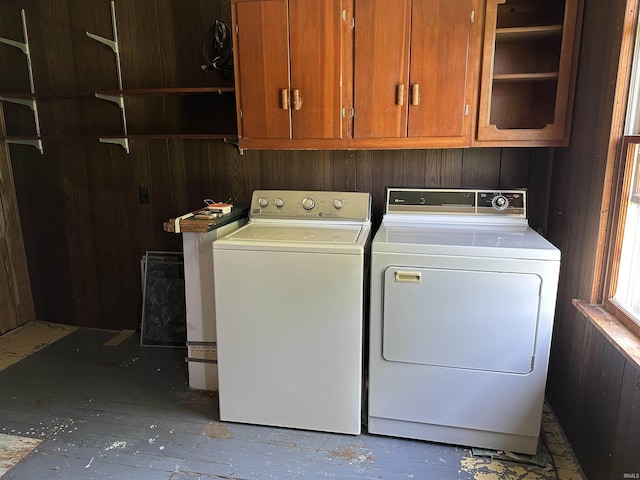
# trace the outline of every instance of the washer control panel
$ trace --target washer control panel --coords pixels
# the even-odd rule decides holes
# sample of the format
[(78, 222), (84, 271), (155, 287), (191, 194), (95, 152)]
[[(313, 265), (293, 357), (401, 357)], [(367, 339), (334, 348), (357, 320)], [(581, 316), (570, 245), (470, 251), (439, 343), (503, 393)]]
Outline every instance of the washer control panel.
[(526, 218), (526, 189), (498, 189), (494, 190), (474, 189), (420, 188), (388, 188), (387, 192), (385, 213), (406, 213), (488, 215), (516, 216)]
[(371, 211), (371, 197), (369, 193), (351, 192), (309, 191), (263, 190), (257, 190), (253, 192), (250, 213), (250, 218), (279, 219), (307, 219), (330, 220), (343, 220), (363, 222), (370, 221)]

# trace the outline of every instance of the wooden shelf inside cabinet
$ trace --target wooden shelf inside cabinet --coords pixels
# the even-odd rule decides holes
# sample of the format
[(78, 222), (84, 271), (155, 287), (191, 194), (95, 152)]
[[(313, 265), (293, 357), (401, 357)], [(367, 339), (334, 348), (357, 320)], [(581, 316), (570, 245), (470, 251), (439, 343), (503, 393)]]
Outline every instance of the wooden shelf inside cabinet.
[(497, 28), (495, 34), (496, 42), (517, 41), (524, 41), (538, 38), (561, 37), (563, 30), (563, 25), (544, 25), (540, 26), (520, 27), (501, 28)]
[(507, 74), (498, 74), (493, 76), (494, 83), (506, 82), (534, 82), (557, 81), (558, 77), (558, 72), (549, 72), (547, 73), (529, 73)]
[(541, 2), (537, 0), (487, 0), (486, 11), (479, 109), (476, 145), (522, 145), (547, 143), (551, 146), (568, 144), (577, 59), (577, 49), (579, 33), (579, 7), (581, 0), (559, 0), (552, 2)]

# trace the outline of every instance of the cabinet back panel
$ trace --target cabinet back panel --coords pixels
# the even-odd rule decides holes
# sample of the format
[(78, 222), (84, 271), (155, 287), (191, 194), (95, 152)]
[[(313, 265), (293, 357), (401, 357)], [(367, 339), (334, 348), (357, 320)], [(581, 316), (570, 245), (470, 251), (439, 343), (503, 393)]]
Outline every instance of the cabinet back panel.
[(505, 4), (498, 5), (498, 28), (505, 28), (536, 25), (558, 25), (563, 23), (564, 15), (564, 0), (507, 0)]

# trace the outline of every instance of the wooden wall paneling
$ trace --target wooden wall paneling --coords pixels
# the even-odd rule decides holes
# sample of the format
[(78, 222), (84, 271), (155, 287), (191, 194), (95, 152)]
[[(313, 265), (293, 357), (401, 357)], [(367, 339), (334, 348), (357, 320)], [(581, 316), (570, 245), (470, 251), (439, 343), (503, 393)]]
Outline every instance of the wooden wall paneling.
[(170, 139), (166, 141), (169, 181), (168, 188), (162, 190), (161, 195), (168, 197), (171, 201), (171, 210), (165, 220), (169, 218), (173, 218), (196, 208), (202, 204), (191, 206), (190, 193), (191, 186), (187, 179), (187, 168), (184, 147), (184, 141), (179, 139)]
[(506, 148), (501, 149), (500, 170), (498, 186), (501, 188), (522, 188), (529, 186), (529, 173), (531, 158), (531, 149), (521, 148)]
[[(294, 189), (293, 172), (293, 156), (298, 154), (298, 152), (286, 151), (260, 151), (260, 158), (259, 180), (248, 193), (250, 198), (253, 190), (258, 189)], [(249, 169), (252, 166), (248, 165)]]
[(120, 186), (116, 185), (115, 170), (112, 155), (115, 149), (87, 141), (85, 146), (88, 159), (86, 162), (88, 199), (85, 221), (91, 228), (92, 237), (83, 239), (93, 247), (93, 260), (97, 280), (90, 285), (93, 289), (93, 294), (89, 297), (94, 299), (98, 310), (93, 317), (81, 319), (93, 327), (109, 328), (128, 313), (123, 305), (123, 299), (126, 295), (125, 289), (130, 287), (123, 272), (125, 265), (130, 258), (125, 254), (121, 239), (121, 230), (126, 227), (122, 224), (121, 207), (117, 200)]
[(440, 185), (443, 187), (458, 187), (462, 186), (463, 149), (448, 149), (442, 151), (440, 161), (441, 165), (440, 172)]
[(491, 148), (487, 149), (469, 149), (463, 151), (462, 186), (471, 188), (486, 187), (494, 187), (499, 184), (500, 174), (500, 164), (501, 150), (496, 148)]
[(403, 151), (395, 150), (379, 150), (372, 153), (371, 173), (372, 181), (370, 193), (372, 194), (372, 215), (377, 223), (381, 218), (384, 212), (385, 190), (387, 186), (403, 186)]
[(425, 153), (425, 186), (430, 187), (438, 187), (442, 185), (442, 168), (443, 170), (442, 160), (445, 150), (427, 150)]
[[(159, 88), (164, 86), (162, 55), (160, 47), (155, 0), (141, 0), (134, 2), (118, 2), (116, 6), (116, 15), (117, 19), (123, 82), (123, 88), (127, 89), (146, 88)], [(161, 96), (150, 96), (128, 96), (125, 100), (128, 128), (129, 134), (148, 134), (166, 131), (166, 118), (165, 105)]]
[[(107, 231), (98, 223), (99, 232), (105, 235), (104, 240), (113, 242), (105, 248), (111, 248), (117, 258), (112, 260), (118, 264), (114, 267), (116, 272), (115, 285), (102, 275), (103, 270), (99, 269), (100, 288), (110, 288), (119, 292), (110, 305), (102, 307), (101, 312), (104, 322), (112, 328), (125, 329), (136, 329), (140, 324), (142, 293), (140, 286), (140, 257), (146, 250), (148, 224), (143, 214), (149, 210), (149, 205), (140, 204), (138, 198), (137, 168), (135, 164), (139, 157), (127, 154), (121, 147), (109, 146), (91, 142), (88, 152), (91, 164), (102, 161), (111, 165), (112, 189), (107, 197), (110, 203), (109, 207), (115, 220), (115, 230)], [(95, 237), (103, 240), (96, 232)], [(96, 244), (96, 251), (101, 247)], [(116, 313), (115, 318), (111, 313)]]
[(427, 150), (408, 150), (403, 152), (403, 175), (402, 186), (407, 186), (411, 187), (416, 186), (425, 186), (426, 172), (426, 160)]
[[(134, 208), (137, 214), (137, 227), (139, 231), (138, 237), (139, 241), (138, 246), (140, 255), (144, 254), (146, 250), (153, 250), (150, 230), (154, 227), (154, 222), (152, 214), (155, 197), (156, 192), (152, 188), (151, 181), (150, 164), (148, 156), (147, 145), (148, 141), (144, 139), (130, 139), (130, 154), (127, 156), (133, 168), (133, 182), (137, 196), (139, 187), (148, 189), (150, 203), (144, 204), (137, 202)], [(119, 149), (116, 145), (102, 148)], [(124, 176), (126, 179), (126, 172)]]
[(528, 174), (528, 186), (529, 222), (532, 228), (539, 230), (545, 235), (547, 230), (548, 213), (550, 198), (551, 178), (554, 150), (552, 149), (543, 148), (539, 149), (531, 149), (531, 155), (530, 166)]
[(262, 163), (261, 152), (253, 150), (249, 151), (244, 151), (244, 155), (239, 155), (234, 163), (237, 177), (240, 181), (237, 190), (236, 199), (246, 199), (246, 203), (249, 204), (251, 200), (253, 191), (259, 187), (260, 189), (262, 172)]
[(172, 192), (174, 187), (171, 168), (171, 163), (166, 140), (147, 140), (147, 160), (149, 167), (149, 187), (151, 207), (150, 223), (148, 223), (150, 243), (148, 250), (160, 250), (181, 251), (181, 240), (175, 236), (167, 236), (163, 230), (162, 225), (164, 221), (175, 216), (177, 211), (172, 196)]
[[(180, 6), (174, 9), (174, 2), (161, 1), (155, 1), (156, 13), (155, 21), (158, 35), (160, 56), (157, 60), (162, 67), (162, 86), (169, 87), (179, 87), (186, 76), (186, 82), (181, 85), (189, 85), (195, 75), (190, 75), (193, 65), (189, 68), (183, 68), (190, 62), (186, 59), (192, 58), (189, 46), (194, 30), (193, 28), (182, 31), (179, 27), (184, 18), (192, 8), (193, 1), (182, 1)], [(180, 59), (185, 60), (183, 64)]]
[[(36, 132), (33, 112), (28, 107), (7, 102), (2, 102), (7, 123), (6, 127), (7, 135), (13, 136), (11, 135), (19, 136), (23, 135), (28, 136), (34, 136)], [(28, 83), (25, 90), (29, 91)]]
[[(373, 179), (372, 175), (373, 163), (373, 151), (356, 151), (356, 190), (360, 192), (367, 192), (371, 193), (373, 198)], [(372, 203), (375, 201), (372, 197)]]
[(337, 191), (357, 191), (356, 173), (357, 155), (356, 151), (333, 151), (333, 165), (332, 169), (333, 173), (333, 189)]
[[(0, 334), (35, 320), (35, 312), (23, 239), (21, 225), (8, 145), (4, 141), (0, 148), (0, 265), (5, 267), (0, 269)], [(5, 133), (4, 117), (0, 105), (0, 135)]]
[(550, 355), (550, 364), (554, 364), (554, 368), (549, 368), (547, 378), (547, 382), (546, 395), (553, 408), (556, 417), (560, 419), (566, 434), (570, 434), (567, 428), (570, 409), (568, 405), (561, 399), (569, 395), (569, 359), (571, 352), (571, 346), (574, 340), (573, 329), (577, 322), (565, 321), (559, 321), (557, 314), (554, 324)]
[[(230, 199), (237, 202), (237, 198), (232, 185), (234, 175), (232, 169), (233, 162), (232, 158), (237, 155), (230, 155), (232, 148), (219, 141), (210, 141), (206, 144), (208, 148), (209, 172), (210, 178), (208, 191), (204, 192), (210, 197), (213, 196), (216, 201), (226, 201)], [(200, 142), (192, 142), (194, 146), (200, 144)]]
[(12, 145), (10, 149), (19, 208), (20, 208), (23, 233), (36, 312), (37, 320), (62, 323), (76, 323), (72, 292), (71, 263), (68, 257), (67, 240), (67, 233), (64, 228), (63, 199), (60, 176), (58, 170), (56, 151), (48, 148), (50, 144), (46, 143), (45, 155), (40, 155), (36, 149), (28, 146)]
[[(237, 148), (231, 145), (222, 144), (223, 148), (221, 150), (223, 155), (229, 157), (229, 170), (230, 176), (229, 180), (230, 184), (230, 195), (234, 200), (246, 203), (248, 206), (250, 199), (246, 198), (244, 191), (244, 183), (243, 178), (244, 168), (241, 155)], [(218, 141), (216, 145), (221, 145)]]
[[(41, 8), (40, 12), (42, 16), (40, 20), (44, 24), (43, 31), (43, 39), (45, 44), (38, 47), (44, 46), (45, 56), (45, 67), (48, 73), (51, 93), (74, 92), (78, 90), (75, 71), (74, 58), (74, 45), (72, 41), (68, 4), (67, 0), (44, 0), (39, 3)], [(67, 114), (66, 110), (60, 113), (61, 119)]]
[[(579, 391), (584, 391), (585, 383), (588, 379), (585, 374), (584, 368), (586, 363), (585, 358), (588, 352), (587, 348), (590, 342), (590, 335), (593, 331), (588, 329), (585, 321), (579, 315), (575, 315), (575, 322), (568, 331), (569, 336), (569, 353), (564, 355), (564, 359), (568, 364), (568, 376), (562, 381), (567, 385), (562, 389), (568, 397), (572, 392)], [(584, 398), (580, 397), (574, 398), (572, 405), (563, 405), (558, 414), (563, 428), (568, 435), (575, 439), (571, 444), (576, 453), (585, 447), (583, 444), (579, 444), (580, 440), (578, 434), (581, 425), (584, 420), (584, 406), (583, 408)], [(564, 413), (564, 417), (559, 416)]]
[[(63, 225), (66, 240), (65, 245), (70, 268), (70, 281), (68, 285), (72, 292), (74, 316), (82, 326), (93, 326), (99, 317), (97, 278), (93, 232), (91, 219), (93, 215), (99, 215), (99, 211), (94, 211), (91, 207), (91, 199), (88, 182), (86, 157), (83, 144), (75, 142), (53, 144), (51, 148), (56, 156), (58, 165), (57, 176), (61, 182), (62, 202), (59, 206), (63, 213)], [(53, 277), (49, 280), (55, 281)]]
[(624, 367), (624, 373), (621, 391), (620, 407), (616, 425), (616, 435), (613, 453), (611, 460), (612, 470), (608, 478), (612, 480), (624, 478), (624, 474), (636, 473), (640, 472), (640, 457), (638, 453), (640, 449), (640, 423), (637, 419), (640, 414), (640, 369), (627, 360)]
[(591, 419), (582, 423), (582, 435), (590, 440), (587, 453), (580, 462), (588, 478), (608, 478), (612, 467), (612, 457), (615, 438), (615, 434), (625, 361), (624, 357), (609, 343), (605, 341), (601, 333), (590, 323), (589, 327), (593, 329), (592, 346), (590, 350), (594, 351), (593, 344), (597, 342), (599, 346), (595, 350), (599, 353), (591, 358), (588, 367), (593, 376), (588, 383), (585, 398), (588, 402), (588, 406), (583, 419)]
[(301, 190), (330, 190), (333, 188), (332, 151), (301, 151), (296, 153), (294, 158), (291, 163), (291, 188)]

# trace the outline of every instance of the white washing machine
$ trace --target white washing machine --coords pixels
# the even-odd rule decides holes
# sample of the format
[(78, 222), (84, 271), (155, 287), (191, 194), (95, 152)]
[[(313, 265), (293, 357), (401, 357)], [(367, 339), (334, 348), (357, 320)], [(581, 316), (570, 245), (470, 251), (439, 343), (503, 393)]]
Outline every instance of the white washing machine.
[(220, 419), (227, 421), (352, 434), (361, 432), (361, 410), (365, 257), (370, 238), (370, 195), (366, 193), (344, 192), (264, 191), (253, 192), (248, 225), (213, 242), (218, 355)]
[(531, 454), (537, 451), (550, 347), (560, 263), (560, 251), (528, 226), (526, 211), (526, 191), (522, 190), (417, 189), (389, 188), (386, 195), (385, 215), (371, 246), (371, 286), (368, 429), (372, 433)]

